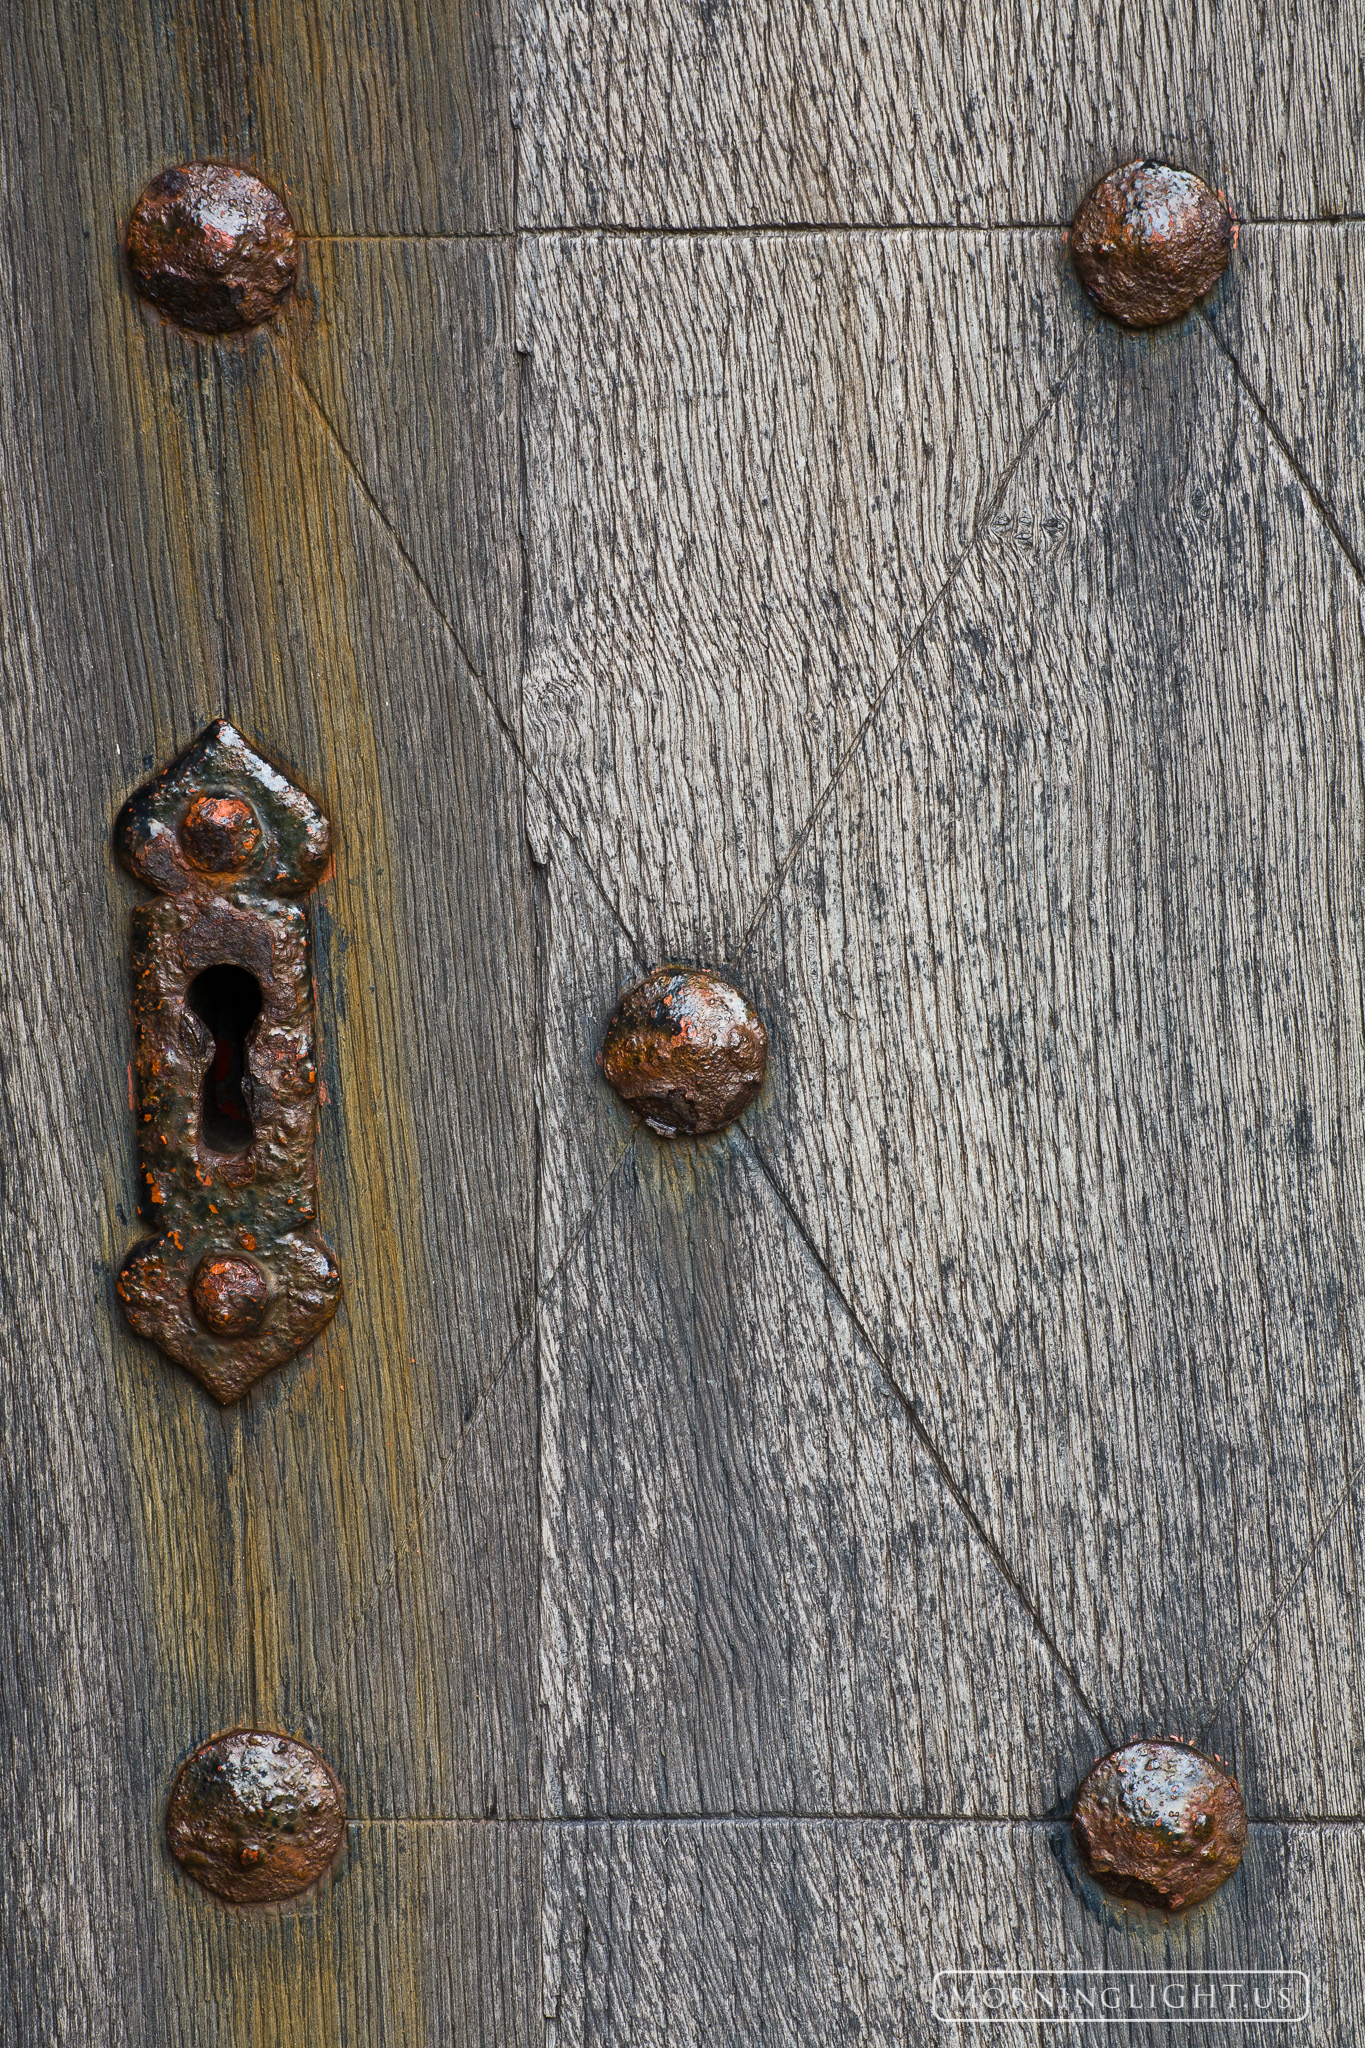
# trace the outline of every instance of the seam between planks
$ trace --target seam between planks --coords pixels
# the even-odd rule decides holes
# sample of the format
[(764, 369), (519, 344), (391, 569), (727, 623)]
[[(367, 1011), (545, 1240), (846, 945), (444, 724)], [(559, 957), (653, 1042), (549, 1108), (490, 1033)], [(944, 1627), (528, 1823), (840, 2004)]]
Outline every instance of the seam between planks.
[[(443, 1815), (349, 1816), (347, 1828), (434, 1827), (584, 1831), (595, 1829), (750, 1829), (771, 1826), (838, 1828), (879, 1827), (1053, 1831), (1070, 1826), (1070, 1816), (1003, 1816), (869, 1812), (793, 1812), (682, 1814), (607, 1814), (584, 1816), (477, 1816)], [(1273, 1814), (1249, 1814), (1248, 1826), (1268, 1831), (1339, 1832), (1365, 1831), (1365, 1815), (1329, 1816), (1284, 1816)]]
[(392, 1585), (403, 1562), (411, 1552), (425, 1520), (489, 1399), (497, 1390), (523, 1343), (534, 1330), (539, 1309), (564, 1272), (635, 1144), (638, 1134), (638, 1126), (625, 1141), (564, 1247), (557, 1264), (538, 1289), (494, 1373), (481, 1388), (457, 1438), (436, 1469), (419, 1504), (394, 1548), (388, 1570), (374, 1588), (335, 1656), (331, 1675), (324, 1687), (313, 1695), (305, 1710), (305, 1720), (311, 1720), (329, 1704), (349, 1654), (379, 1601)]
[[(667, 240), (854, 235), (917, 234), (942, 236), (955, 234), (1002, 235), (1045, 232), (1066, 233), (1071, 223), (1064, 219), (1037, 219), (1013, 221), (905, 220), (874, 222), (844, 221), (762, 221), (750, 223), (700, 223), (688, 226), (642, 222), (571, 222), (528, 224), (505, 230), (475, 230), (425, 233), (342, 231), (299, 234), (301, 242), (324, 244), (347, 243), (519, 243), (526, 238), (601, 237)], [(1365, 212), (1316, 216), (1267, 216), (1234, 214), (1239, 226), (1262, 228), (1318, 228), (1338, 230), (1365, 224)]]

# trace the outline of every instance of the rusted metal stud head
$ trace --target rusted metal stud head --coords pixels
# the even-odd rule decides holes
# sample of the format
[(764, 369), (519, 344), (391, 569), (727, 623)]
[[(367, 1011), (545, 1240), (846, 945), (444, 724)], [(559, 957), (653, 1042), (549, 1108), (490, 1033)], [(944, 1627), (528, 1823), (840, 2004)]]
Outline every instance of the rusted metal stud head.
[(216, 1335), (232, 1339), (252, 1335), (260, 1328), (268, 1296), (266, 1278), (254, 1261), (238, 1256), (207, 1256), (198, 1265), (191, 1284), (191, 1296), (195, 1312), (203, 1326)]
[(254, 328), (275, 313), (295, 281), (298, 262), (297, 232), (281, 197), (250, 172), (221, 163), (191, 163), (164, 170), (151, 180), (135, 207), (127, 230), (126, 251), (136, 286), (143, 297), (180, 325), (207, 333), (222, 334)]
[(1213, 288), (1228, 264), (1234, 241), (1233, 221), (1223, 200), (1191, 173), (1149, 160), (1132, 162), (1106, 176), (1080, 204), (1069, 232), (1072, 260), (1086, 292), (1106, 314), (1128, 328), (1149, 328), (1181, 317)]
[(240, 797), (200, 795), (191, 800), (180, 827), (180, 840), (187, 856), (200, 871), (212, 874), (223, 874), (237, 871), (244, 867), (260, 844), (262, 830), (250, 804)]
[(341, 1786), (323, 1757), (310, 1746), (270, 1732), (236, 1728), (202, 1743), (182, 1764), (173, 1783), (166, 1814), (166, 1836), (171, 1853), (193, 1879), (218, 1896), (238, 1904), (268, 1903), (296, 1896), (320, 1881), (335, 1860), (345, 1833), (345, 1802)]
[(660, 1136), (701, 1135), (719, 1130), (738, 1116), (758, 1094), (766, 1072), (767, 1036), (761, 1020), (737, 989), (712, 972), (663, 963), (621, 995), (598, 1060), (609, 1084)]
[(1079, 1789), (1072, 1812), (1073, 1833), (1087, 1869), (1105, 1889), (1150, 1905), (1178, 1911), (1208, 1898), (1238, 1868), (1247, 1838), (1246, 1814), (1238, 1785), (1221, 1763), (1183, 1744), (1165, 1739), (1135, 1742), (1096, 1762)]

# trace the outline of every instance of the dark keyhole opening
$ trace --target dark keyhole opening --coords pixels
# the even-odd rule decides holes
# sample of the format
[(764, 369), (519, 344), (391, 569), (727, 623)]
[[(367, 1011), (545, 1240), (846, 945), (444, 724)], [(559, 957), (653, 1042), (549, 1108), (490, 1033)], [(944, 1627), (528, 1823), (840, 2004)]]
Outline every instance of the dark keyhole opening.
[(189, 986), (187, 1003), (211, 1032), (215, 1046), (204, 1082), (201, 1129), (206, 1149), (219, 1154), (244, 1154), (254, 1139), (254, 1123), (244, 1094), (245, 1040), (262, 1007), (260, 984), (250, 973), (234, 965), (219, 964), (202, 971)]

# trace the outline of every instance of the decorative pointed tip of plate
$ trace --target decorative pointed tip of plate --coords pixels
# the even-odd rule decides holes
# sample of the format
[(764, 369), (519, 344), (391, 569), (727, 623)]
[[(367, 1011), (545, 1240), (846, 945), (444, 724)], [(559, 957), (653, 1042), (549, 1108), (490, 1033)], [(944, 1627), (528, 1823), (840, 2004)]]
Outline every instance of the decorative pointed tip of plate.
[(114, 832), (118, 856), (135, 875), (163, 894), (237, 886), (275, 895), (303, 894), (320, 879), (330, 855), (330, 822), (303, 790), (259, 753), (226, 716), (212, 720), (188, 747), (132, 796), (120, 812)]

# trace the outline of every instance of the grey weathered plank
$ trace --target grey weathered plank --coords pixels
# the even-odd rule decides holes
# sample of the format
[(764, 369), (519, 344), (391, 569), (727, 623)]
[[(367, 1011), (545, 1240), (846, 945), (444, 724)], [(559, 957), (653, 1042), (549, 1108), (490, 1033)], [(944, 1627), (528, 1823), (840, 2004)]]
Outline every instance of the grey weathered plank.
[(603, 1084), (596, 1059), (618, 992), (642, 974), (648, 962), (635, 952), (620, 923), (556, 821), (547, 814), (542, 792), (533, 783), (528, 792), (528, 812), (538, 854), (537, 895), (540, 978), (537, 992), (543, 1023), (538, 1082), (540, 1110), (537, 1203), (537, 1281), (543, 1289), (553, 1278), (597, 1208), (604, 1189), (634, 1137), (638, 1122)]
[(1342, 1500), (1298, 1582), (1291, 1586), (1249, 1652), (1246, 1669), (1206, 1731), (1209, 1745), (1238, 1759), (1241, 1780), (1256, 1809), (1266, 1813), (1334, 1819), (1360, 1814), (1365, 1776), (1365, 1712), (1359, 1675), (1365, 1655), (1365, 1601), (1359, 1471), (1349, 1478)]
[(894, 7), (881, 0), (817, 0), (798, 6), (593, 5), (579, 1), (529, 10), (517, 49), (522, 122), (521, 217), (530, 225), (718, 226), (763, 223), (1011, 223), (1067, 220), (1084, 190), (1115, 163), (1156, 152), (1225, 185), (1250, 215), (1340, 213), (1358, 209), (1354, 162), (1361, 139), (1361, 61), (1345, 0), (1219, 8), (1210, 0), (1152, 0), (1065, 13), (1032, 4)]
[(1104, 1740), (1027, 1615), (948, 1495), (899, 1402), (849, 1323), (740, 1135), (707, 1147), (640, 1138), (541, 1310), (544, 1689), (548, 1810), (570, 1816), (718, 1813), (1047, 1813), (1066, 1797)]
[[(224, 705), (304, 780), (338, 825), (336, 876), (323, 902), (320, 995), (329, 1091), (337, 1107), (323, 1145), (324, 1206), (347, 1277), (348, 1297), (335, 1333), (221, 1426), (237, 1535), (251, 1579), (242, 1587), (234, 1717), (306, 1715), (402, 1547), (476, 1403), (523, 1329), (530, 1303), (534, 1019), (519, 998), (531, 979), (532, 916), (515, 756), (447, 630), (411, 577), (344, 454), (295, 383), (286, 333), (229, 356), (170, 335), (133, 312), (155, 355), (189, 355), (201, 439), (191, 456), (219, 481), (215, 547), (230, 630), (223, 640)], [(168, 1527), (182, 1511), (182, 1475), (163, 1463), (153, 1415), (187, 1396), (175, 1371), (140, 1353), (151, 1471), (138, 1491)], [(149, 1541), (146, 1568), (194, 1606), (185, 1558)], [(355, 1738), (357, 1753), (384, 1755), (389, 1786), (400, 1785), (407, 1762), (426, 1780), (431, 1759)], [(507, 1758), (502, 1804), (521, 1808), (532, 1722), (522, 1714), (523, 1756)], [(195, 1679), (195, 1714), (208, 1713), (227, 1676), (217, 1661)], [(383, 1726), (392, 1703), (381, 1692), (352, 1702), (357, 1718)], [(433, 1637), (420, 1656), (442, 1669), (449, 1648)], [(526, 1608), (504, 1619), (510, 1639), (530, 1623)], [(462, 1304), (458, 1316), (444, 1312), (447, 1289)], [(425, 784), (440, 792), (436, 802), (414, 800)], [(350, 1777), (350, 1742), (337, 1762)]]
[(759, 1141), (845, 1290), (920, 1403), (946, 1458), (1117, 1731), (1199, 1728), (1304, 1558), (1361, 1454), (1362, 1047), (1360, 592), (1350, 570), (1200, 322), (1153, 341), (1097, 336), (926, 639), (802, 851), (746, 966), (777, 1020), (779, 1081), (754, 1121)]
[(1365, 552), (1365, 479), (1360, 458), (1365, 422), (1365, 226), (1340, 222), (1310, 226), (1245, 227), (1240, 236), (1241, 259), (1209, 308), (1209, 316), (1309, 480), (1360, 560)]
[[(1022, 2048), (1041, 2039), (1104, 2039), (1119, 2048), (1152, 2048), (1175, 2039), (1205, 2048), (1243, 2037), (1332, 2048), (1365, 2025), (1356, 1955), (1340, 1938), (1342, 1904), (1359, 1893), (1365, 1848), (1362, 1828), (1254, 1826), (1242, 1870), (1208, 1905), (1155, 1927), (1145, 1911), (1106, 1910), (1076, 1875), (1064, 1826), (767, 1822), (547, 1826), (547, 1910), (557, 1937), (547, 1945), (546, 1999), (552, 2048), (692, 2048), (723, 2040), (775, 2048), (812, 2048), (853, 2040), (873, 2048), (925, 2048), (946, 2038), (978, 2038)], [(1240, 2030), (1224, 2025), (1111, 2024), (1099, 2029), (949, 2029), (932, 2018), (932, 1978), (941, 1970), (1062, 1968), (1300, 1970), (1311, 1978), (1308, 2024)]]
[(528, 404), (531, 647), (526, 689), (528, 746), (585, 856), (646, 953), (731, 953), (816, 797), (822, 791), (1038, 419), (1082, 332), (1054, 237), (689, 238), (639, 242), (597, 237), (535, 242), (520, 259), (518, 334), (532, 355)]

